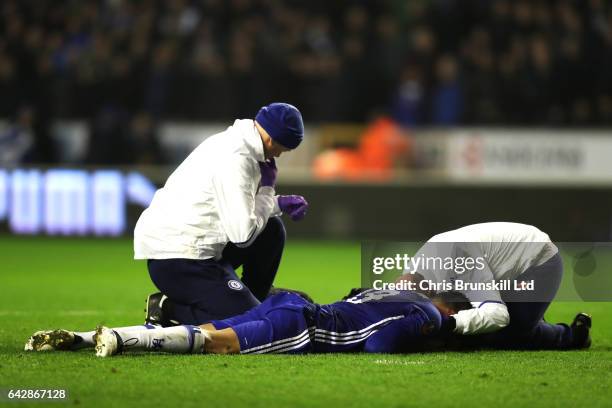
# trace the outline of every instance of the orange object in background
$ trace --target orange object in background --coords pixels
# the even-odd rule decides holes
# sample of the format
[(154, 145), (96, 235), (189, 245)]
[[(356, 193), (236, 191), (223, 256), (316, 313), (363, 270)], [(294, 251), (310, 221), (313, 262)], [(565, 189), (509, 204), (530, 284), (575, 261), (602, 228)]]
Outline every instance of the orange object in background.
[(327, 150), (319, 154), (314, 161), (313, 168), (315, 177), (325, 180), (338, 179), (355, 181), (360, 180), (372, 180), (383, 181), (392, 178), (396, 167), (406, 163), (411, 151), (411, 141), (407, 134), (397, 124), (387, 117), (380, 117), (367, 127), (360, 139), (356, 149), (343, 148)]
[(318, 154), (313, 163), (313, 169), (315, 177), (322, 180), (332, 180), (337, 179), (358, 181), (361, 177), (362, 166), (360, 156), (356, 150), (345, 148), (339, 148), (337, 149), (329, 149)]
[(361, 138), (359, 146), (359, 151), (362, 158), (363, 169), (367, 171), (373, 178), (388, 179), (393, 176), (393, 172), (397, 165), (405, 162), (411, 149), (411, 142), (407, 135), (397, 124), (387, 117), (382, 117), (375, 120), (365, 131)]

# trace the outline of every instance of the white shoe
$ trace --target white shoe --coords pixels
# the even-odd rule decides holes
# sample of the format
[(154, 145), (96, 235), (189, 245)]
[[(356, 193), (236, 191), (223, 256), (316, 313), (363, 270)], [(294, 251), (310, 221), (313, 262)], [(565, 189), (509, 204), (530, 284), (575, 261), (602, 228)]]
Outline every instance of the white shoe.
[(95, 348), (97, 357), (107, 357), (115, 355), (119, 353), (119, 348), (118, 339), (114, 331), (104, 326), (98, 326), (96, 329), (96, 333), (93, 337), (96, 344)]
[(70, 350), (75, 340), (74, 332), (59, 329), (57, 330), (36, 331), (27, 341), (24, 348), (25, 351), (49, 351), (60, 350), (58, 351)]

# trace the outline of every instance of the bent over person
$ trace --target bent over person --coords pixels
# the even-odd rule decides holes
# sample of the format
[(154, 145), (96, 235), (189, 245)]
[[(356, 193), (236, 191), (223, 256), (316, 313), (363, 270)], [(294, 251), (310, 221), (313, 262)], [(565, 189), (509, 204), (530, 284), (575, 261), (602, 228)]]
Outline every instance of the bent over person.
[[(302, 116), (296, 107), (285, 103), (274, 103), (260, 109), (254, 119), (237, 120), (225, 131), (211, 136), (199, 145), (170, 176), (164, 186), (157, 191), (150, 205), (140, 216), (134, 231), (134, 247), (135, 259), (146, 259), (151, 280), (161, 292), (148, 297), (146, 323), (166, 326), (180, 323), (196, 324), (213, 319), (220, 319), (242, 313), (257, 305), (268, 295), (280, 262), (285, 242), (285, 228), (279, 216), (284, 213), (296, 220), (303, 218), (309, 205), (302, 196), (277, 196), (274, 189), (277, 173), (274, 158), (298, 147), (304, 136)], [(242, 279), (238, 278), (234, 270), (243, 265)]]
[[(491, 222), (470, 225), (434, 236), (417, 251), (415, 259), (448, 259), (457, 265), (469, 258), (478, 262), (469, 267), (453, 268), (444, 268), (437, 264), (431, 267), (422, 267), (406, 270), (399, 280), (417, 280), (419, 286), (454, 283), (453, 289), (460, 291), (472, 302), (474, 308), (458, 312), (449, 319), (451, 327), (461, 343), (472, 346), (487, 346), (497, 348), (542, 349), (557, 349), (586, 348), (590, 346), (591, 317), (584, 313), (578, 313), (571, 324), (560, 323), (555, 324), (544, 321), (544, 314), (557, 293), (563, 274), (563, 263), (557, 247), (546, 233), (531, 225), (506, 222)], [(465, 285), (465, 289), (458, 288), (458, 283)]]

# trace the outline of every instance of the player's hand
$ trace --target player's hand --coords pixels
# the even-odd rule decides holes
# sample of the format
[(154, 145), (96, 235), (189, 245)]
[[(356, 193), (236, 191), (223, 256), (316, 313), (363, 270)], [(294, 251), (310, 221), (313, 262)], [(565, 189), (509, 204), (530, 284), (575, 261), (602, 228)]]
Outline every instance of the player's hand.
[(278, 201), (279, 207), (283, 213), (289, 215), (293, 221), (298, 221), (304, 218), (308, 209), (308, 203), (303, 196), (295, 195), (287, 195), (285, 196), (279, 196)]
[(274, 159), (263, 162), (258, 162), (259, 164), (261, 175), (261, 186), (265, 186), (274, 187), (276, 182), (277, 174), (277, 168)]

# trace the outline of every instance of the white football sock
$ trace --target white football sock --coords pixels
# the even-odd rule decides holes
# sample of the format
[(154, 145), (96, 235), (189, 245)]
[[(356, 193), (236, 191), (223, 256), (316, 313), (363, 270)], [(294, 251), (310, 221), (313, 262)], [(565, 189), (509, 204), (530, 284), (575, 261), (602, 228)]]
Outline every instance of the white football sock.
[[(75, 343), (70, 347), (74, 350), (77, 350), (87, 348), (95, 348), (96, 342), (92, 339), (96, 331), (80, 332), (74, 332), (75, 338)], [(120, 327), (114, 330), (120, 330), (124, 332), (136, 331), (140, 331), (146, 329), (153, 329), (158, 327), (151, 325), (139, 325), (135, 326)]]
[(113, 329), (119, 336), (123, 343), (123, 351), (152, 351), (174, 353), (203, 353), (204, 344), (206, 335), (198, 326), (186, 325), (163, 328), (157, 328), (148, 330), (128, 331), (121, 329)]

